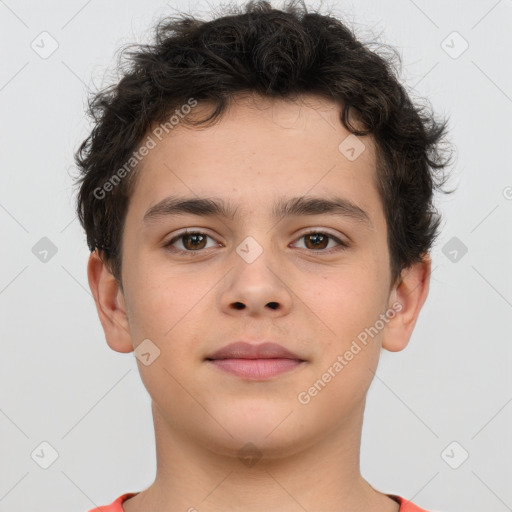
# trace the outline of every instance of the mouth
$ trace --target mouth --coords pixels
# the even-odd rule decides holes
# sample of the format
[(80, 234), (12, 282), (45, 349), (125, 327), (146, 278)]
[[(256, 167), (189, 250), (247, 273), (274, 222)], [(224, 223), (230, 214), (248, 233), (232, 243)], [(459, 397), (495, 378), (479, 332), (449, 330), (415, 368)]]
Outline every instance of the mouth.
[(244, 342), (235, 342), (224, 347), (205, 358), (205, 361), (220, 370), (248, 380), (265, 380), (291, 371), (305, 365), (307, 361), (280, 345), (269, 342), (262, 343), (256, 345)]

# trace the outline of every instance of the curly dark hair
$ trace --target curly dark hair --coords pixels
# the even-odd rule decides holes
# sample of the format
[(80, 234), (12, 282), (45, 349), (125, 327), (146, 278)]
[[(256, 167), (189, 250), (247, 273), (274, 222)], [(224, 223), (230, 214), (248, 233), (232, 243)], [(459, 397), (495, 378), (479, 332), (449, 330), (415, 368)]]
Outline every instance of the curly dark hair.
[[(195, 121), (182, 116), (182, 122), (196, 126), (217, 121), (236, 94), (256, 93), (268, 97), (284, 99), (303, 94), (313, 94), (336, 102), (340, 107), (340, 119), (347, 130), (356, 135), (372, 135), (377, 149), (376, 181), (387, 221), (392, 284), (396, 283), (403, 269), (422, 259), (436, 239), (441, 218), (433, 204), (434, 191), (445, 184), (447, 177), (440, 173), (451, 161), (450, 145), (445, 140), (447, 120), (436, 120), (428, 104), (414, 103), (397, 78), (396, 64), (402, 62), (396, 50), (380, 42), (377, 48), (388, 50), (385, 57), (370, 49), (371, 43), (363, 43), (336, 17), (308, 11), (303, 2), (290, 2), (281, 10), (273, 8), (268, 1), (250, 1), (244, 7), (230, 6), (224, 10), (223, 15), (209, 21), (197, 20), (191, 15), (168, 16), (160, 20), (155, 27), (155, 40), (150, 44), (131, 44), (122, 50), (120, 57), (129, 54), (128, 65), (123, 70), (121, 57), (118, 64), (123, 76), (118, 82), (92, 95), (88, 101), (88, 113), (94, 122), (92, 132), (81, 144), (74, 157), (80, 173), (76, 183), (79, 187), (76, 210), (91, 252), (96, 249), (121, 286), (122, 236), (128, 203), (134, 188), (137, 168), (128, 173), (126, 165), (151, 127), (168, 119), (171, 112), (193, 99), (213, 104), (215, 108), (209, 116)], [(123, 165), (126, 172), (118, 174)]]

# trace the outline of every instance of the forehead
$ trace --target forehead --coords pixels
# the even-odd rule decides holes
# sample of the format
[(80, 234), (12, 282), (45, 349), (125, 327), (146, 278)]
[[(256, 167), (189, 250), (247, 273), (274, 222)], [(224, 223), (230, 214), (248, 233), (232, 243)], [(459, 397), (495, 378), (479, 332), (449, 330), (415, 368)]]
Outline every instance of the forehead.
[[(240, 213), (258, 213), (262, 204), (268, 201), (269, 215), (274, 213), (276, 200), (306, 195), (323, 196), (333, 193), (346, 196), (372, 216), (378, 215), (380, 199), (376, 190), (375, 155), (374, 143), (371, 137), (356, 137), (344, 128), (340, 120), (341, 106), (334, 102), (312, 95), (285, 100), (265, 98), (253, 95), (234, 97), (228, 108), (214, 125), (194, 127), (185, 123), (175, 125), (168, 133), (155, 132), (156, 124), (148, 134), (155, 144), (138, 166), (136, 185), (130, 201), (129, 216), (140, 223), (147, 210), (170, 195), (175, 196), (220, 197), (238, 205)], [(212, 105), (200, 102), (188, 115), (193, 119), (204, 118), (212, 112)]]

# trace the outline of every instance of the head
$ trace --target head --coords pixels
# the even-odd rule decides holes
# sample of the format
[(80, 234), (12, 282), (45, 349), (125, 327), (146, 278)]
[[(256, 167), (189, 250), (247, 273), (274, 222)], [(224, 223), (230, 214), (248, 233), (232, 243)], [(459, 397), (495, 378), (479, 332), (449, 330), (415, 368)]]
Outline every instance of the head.
[[(295, 440), (306, 444), (350, 421), (358, 422), (382, 346), (392, 352), (406, 347), (428, 291), (431, 249), (439, 230), (440, 217), (432, 204), (436, 188), (441, 190), (446, 178), (439, 174), (449, 163), (440, 150), (447, 123), (437, 121), (427, 108), (414, 103), (398, 80), (391, 56), (384, 58), (363, 45), (341, 21), (290, 4), (282, 10), (273, 9), (268, 2), (251, 3), (206, 23), (186, 16), (161, 20), (153, 43), (128, 52), (130, 65), (118, 83), (94, 95), (89, 107), (95, 126), (75, 155), (80, 172), (77, 212), (91, 250), (88, 277), (109, 346), (120, 352), (130, 352), (146, 339), (161, 353), (148, 367), (139, 362), (142, 378), (161, 415), (177, 433), (191, 437), (223, 453), (256, 438), (262, 448), (293, 450)], [(245, 381), (210, 368), (208, 356), (228, 342), (272, 340), (299, 354), (304, 363), (300, 368), (263, 382)], [(293, 406), (298, 413), (271, 438), (265, 437)], [(185, 418), (176, 413), (186, 406), (191, 412)], [(337, 412), (321, 423), (335, 403)], [(209, 415), (197, 403), (208, 404)], [(336, 210), (325, 201), (338, 202)]]

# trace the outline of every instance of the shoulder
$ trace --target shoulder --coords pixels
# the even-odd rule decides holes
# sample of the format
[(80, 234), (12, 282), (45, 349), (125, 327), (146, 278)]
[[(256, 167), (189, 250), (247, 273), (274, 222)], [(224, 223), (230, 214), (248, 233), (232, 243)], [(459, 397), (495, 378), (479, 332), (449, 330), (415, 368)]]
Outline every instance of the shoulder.
[(119, 497), (110, 504), (105, 506), (98, 507), (90, 510), (87, 512), (123, 512), (122, 503), (128, 499), (132, 497), (138, 493), (125, 493)]
[(395, 495), (388, 495), (400, 504), (400, 507), (399, 512), (429, 512), (419, 507), (412, 502), (405, 499), (399, 496)]

